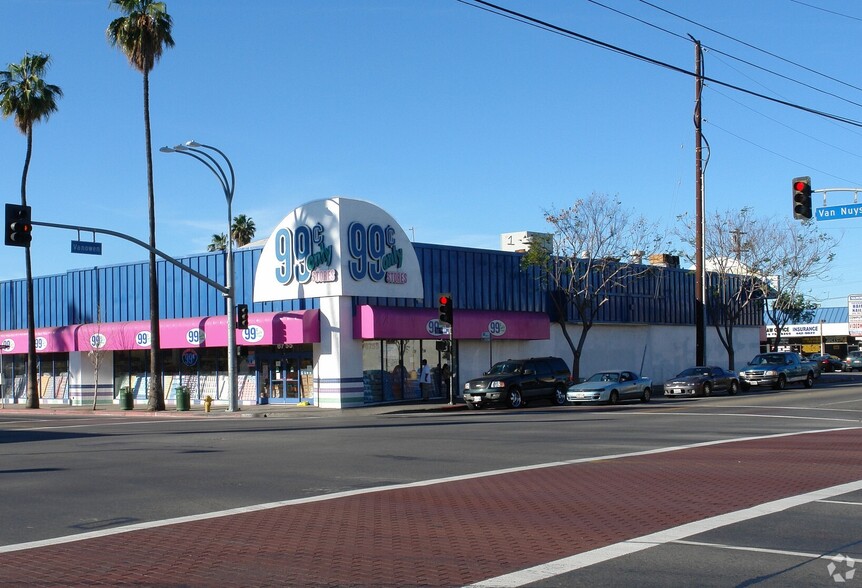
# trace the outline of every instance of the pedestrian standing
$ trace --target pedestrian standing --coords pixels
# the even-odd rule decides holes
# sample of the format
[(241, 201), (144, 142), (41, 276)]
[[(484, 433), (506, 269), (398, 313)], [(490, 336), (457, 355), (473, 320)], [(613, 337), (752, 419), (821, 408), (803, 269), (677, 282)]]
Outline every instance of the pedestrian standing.
[(421, 366), (418, 376), (423, 399), (429, 399), (431, 395), (432, 384), (431, 377), (431, 371), (426, 359), (422, 359)]

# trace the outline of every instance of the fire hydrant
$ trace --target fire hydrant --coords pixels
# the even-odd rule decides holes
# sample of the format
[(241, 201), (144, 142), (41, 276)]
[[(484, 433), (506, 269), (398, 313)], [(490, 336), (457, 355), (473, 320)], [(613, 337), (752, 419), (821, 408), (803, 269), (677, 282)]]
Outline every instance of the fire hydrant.
[(206, 413), (212, 412), (211, 411), (211, 407), (213, 400), (213, 398), (209, 395), (207, 395), (204, 400), (204, 409)]

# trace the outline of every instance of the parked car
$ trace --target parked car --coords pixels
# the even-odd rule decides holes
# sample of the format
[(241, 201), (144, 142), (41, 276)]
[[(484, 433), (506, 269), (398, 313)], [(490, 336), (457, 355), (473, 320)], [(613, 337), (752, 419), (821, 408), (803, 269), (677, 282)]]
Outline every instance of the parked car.
[(717, 366), (699, 366), (686, 369), (664, 383), (664, 396), (710, 396), (712, 392), (725, 391), (730, 395), (735, 395), (739, 388), (739, 381), (736, 373)]
[(811, 354), (808, 358), (819, 363), (823, 372), (833, 372), (837, 370), (842, 370), (844, 367), (844, 363), (836, 356), (828, 354)]
[(502, 404), (512, 408), (518, 408), (535, 399), (546, 399), (559, 406), (566, 404), (566, 391), (571, 382), (571, 372), (565, 361), (558, 357), (540, 357), (525, 359), (511, 359), (494, 364), (482, 377), (472, 379), (465, 383), (463, 390), (463, 398), (468, 408), (476, 409), (491, 405)]
[(800, 356), (802, 363), (812, 368), (814, 375), (815, 379), (820, 377), (822, 372), (822, 367), (820, 362), (809, 358), (808, 357)]
[(844, 361), (845, 369), (851, 372), (857, 370), (857, 369), (862, 370), (862, 351), (850, 351)]
[(598, 372), (594, 374), (584, 382), (570, 386), (566, 395), (567, 400), (572, 403), (600, 403), (617, 404), (624, 400), (639, 400), (647, 403), (651, 397), (651, 380), (631, 371), (612, 370)]
[(752, 386), (770, 386), (775, 389), (782, 390), (791, 382), (802, 382), (806, 388), (811, 388), (814, 384), (814, 370), (807, 362), (803, 363), (799, 354), (792, 352), (771, 352), (756, 355), (744, 369), (739, 372), (740, 387), (744, 392)]

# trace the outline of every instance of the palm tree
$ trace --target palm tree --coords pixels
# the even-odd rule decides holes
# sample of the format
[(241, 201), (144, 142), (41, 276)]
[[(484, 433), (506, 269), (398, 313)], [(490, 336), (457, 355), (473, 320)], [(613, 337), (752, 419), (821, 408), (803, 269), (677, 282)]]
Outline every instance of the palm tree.
[(207, 252), (225, 251), (227, 247), (227, 236), (224, 232), (219, 234), (213, 234), (211, 243), (207, 247)]
[[(171, 34), (172, 18), (166, 11), (166, 3), (149, 0), (111, 0), (110, 5), (126, 15), (112, 21), (107, 28), (106, 34), (112, 46), (119, 46), (133, 67), (143, 74), (143, 92), (148, 192), (149, 246), (155, 249), (155, 211), (152, 154), (149, 107), (149, 73), (160, 58), (165, 47), (174, 47), (174, 42)], [(159, 328), (159, 294), (155, 253), (151, 248), (149, 259), (150, 328), (151, 334), (150, 357), (150, 392), (148, 400), (148, 410), (153, 411), (165, 410), (164, 392), (161, 378), (162, 368)]]
[[(10, 64), (8, 70), (0, 71), (0, 110), (5, 118), (13, 115), (16, 127), (26, 136), (27, 146), (21, 184), (21, 204), (27, 207), (26, 185), (32, 150), (33, 127), (36, 122), (47, 118), (58, 109), (57, 101), (62, 95), (62, 90), (57, 86), (45, 83), (44, 74), (50, 62), (50, 56), (46, 54), (32, 54), (27, 53), (19, 64)], [(27, 408), (39, 408), (39, 392), (37, 384), (37, 362), (35, 348), (35, 329), (34, 300), (30, 248), (28, 244), (25, 248), (26, 293), (28, 341), (27, 380)]]
[(249, 217), (243, 214), (241, 214), (233, 218), (233, 223), (231, 229), (231, 237), (238, 248), (250, 243), (254, 236), (256, 231), (256, 227), (254, 221)]

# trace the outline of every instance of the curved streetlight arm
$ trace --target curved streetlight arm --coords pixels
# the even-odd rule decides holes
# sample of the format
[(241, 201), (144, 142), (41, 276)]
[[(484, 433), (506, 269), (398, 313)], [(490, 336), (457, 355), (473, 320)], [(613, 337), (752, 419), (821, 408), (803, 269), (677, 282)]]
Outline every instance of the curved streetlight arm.
[[(214, 146), (199, 143), (193, 140), (185, 142), (185, 147), (191, 148), (198, 147), (214, 151), (220, 155), (228, 165), (230, 176), (230, 194), (233, 195), (235, 190), (235, 176), (233, 167), (230, 160), (223, 151)], [(214, 162), (215, 162), (214, 158), (207, 156)]]
[(206, 152), (180, 145), (173, 148), (165, 146), (159, 149), (163, 153), (177, 153), (189, 156), (194, 158), (202, 163), (212, 171), (217, 178), (223, 189), (226, 198), (230, 200), (232, 197), (232, 190), (229, 192), (228, 179), (224, 171), (215, 159)]
[[(225, 290), (227, 322), (227, 345), (228, 349), (227, 366), (229, 385), (229, 413), (238, 410), (238, 393), (236, 359), (237, 354), (236, 333), (236, 318), (234, 281), (235, 283), (233, 256), (232, 212), (231, 208), (235, 185), (235, 176), (232, 164), (227, 156), (220, 150), (215, 147), (198, 143), (194, 141), (188, 141), (183, 145), (178, 145), (174, 148), (162, 147), (160, 151), (168, 153), (180, 153), (194, 158), (208, 167), (217, 177), (225, 195), (227, 206), (227, 224), (228, 230), (225, 260), (226, 279)], [(229, 179), (220, 162), (205, 150), (210, 150), (220, 155), (227, 164), (230, 174)]]

